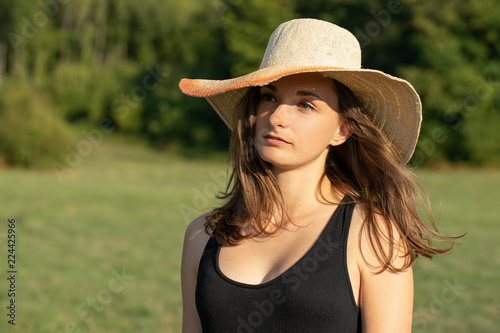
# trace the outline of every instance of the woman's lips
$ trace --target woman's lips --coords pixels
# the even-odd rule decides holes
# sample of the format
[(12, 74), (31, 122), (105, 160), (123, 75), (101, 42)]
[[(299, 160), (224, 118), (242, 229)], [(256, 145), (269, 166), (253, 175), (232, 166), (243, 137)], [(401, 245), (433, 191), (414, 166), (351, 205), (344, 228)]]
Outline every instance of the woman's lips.
[(280, 137), (273, 135), (268, 134), (263, 137), (267, 140), (266, 141), (273, 145), (283, 145), (290, 144), (289, 142), (285, 140)]

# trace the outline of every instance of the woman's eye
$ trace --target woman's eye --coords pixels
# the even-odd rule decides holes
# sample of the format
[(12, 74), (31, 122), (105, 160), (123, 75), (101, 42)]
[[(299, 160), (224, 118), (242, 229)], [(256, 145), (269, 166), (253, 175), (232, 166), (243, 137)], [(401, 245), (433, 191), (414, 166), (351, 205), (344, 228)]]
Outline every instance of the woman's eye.
[(299, 108), (304, 111), (310, 111), (314, 109), (312, 105), (306, 102), (302, 102), (299, 104)]
[(276, 101), (275, 97), (269, 94), (262, 94), (261, 97), (262, 100), (268, 102), (274, 102)]

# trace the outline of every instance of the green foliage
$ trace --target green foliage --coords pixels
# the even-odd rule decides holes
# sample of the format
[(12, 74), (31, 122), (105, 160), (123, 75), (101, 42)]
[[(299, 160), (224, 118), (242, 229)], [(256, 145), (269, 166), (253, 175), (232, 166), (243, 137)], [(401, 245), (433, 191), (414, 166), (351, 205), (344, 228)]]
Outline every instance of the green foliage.
[[(85, 120), (92, 124), (96, 124), (104, 117), (108, 117), (114, 121), (119, 128), (125, 131), (137, 132), (139, 127), (137, 118), (140, 113), (140, 103), (133, 103), (131, 96), (127, 98), (134, 86), (134, 81), (139, 71), (137, 64), (127, 63), (118, 63), (111, 67), (104, 67), (100, 65), (90, 66), (75, 62), (69, 63), (62, 62), (57, 65), (49, 82), (47, 88), (62, 111), (64, 118), (71, 122)], [(126, 104), (127, 110), (119, 109)]]
[(234, 77), (247, 74), (259, 68), (271, 32), (280, 24), (285, 21), (295, 18), (296, 14), (293, 11), (291, 0), (267, 1), (269, 0), (256, 0), (254, 1), (240, 1), (238, 6), (231, 11), (227, 13), (221, 22), (222, 29), (228, 50), (231, 55), (230, 75)]
[[(500, 156), (500, 136), (496, 130), (500, 125), (500, 73), (498, 33), (500, 24), (497, 18), (500, 13), (500, 8), (494, 0), (477, 2), (466, 0), (454, 0), (445, 2), (418, 2), (409, 4), (411, 11), (411, 23), (415, 30), (412, 36), (412, 43), (418, 52), (415, 61), (411, 64), (402, 64), (397, 72), (414, 84), (421, 96), (424, 107), (424, 121), (420, 143), (417, 150), (429, 160), (467, 161), (477, 163), (498, 163)], [(434, 133), (440, 133), (439, 138)]]
[(54, 113), (54, 106), (48, 97), (20, 82), (8, 82), (3, 84), (0, 94), (0, 157), (8, 164), (15, 164), (30, 167), (34, 166), (41, 167), (46, 167), (66, 153), (66, 149), (73, 141), (73, 134), (66, 123)]
[(86, 116), (91, 108), (94, 91), (94, 85), (95, 79), (92, 72), (88, 70), (88, 66), (78, 63), (70, 64), (60, 63), (54, 71), (52, 78), (49, 83), (52, 94), (56, 103), (63, 109), (64, 117), (70, 120), (77, 120)]

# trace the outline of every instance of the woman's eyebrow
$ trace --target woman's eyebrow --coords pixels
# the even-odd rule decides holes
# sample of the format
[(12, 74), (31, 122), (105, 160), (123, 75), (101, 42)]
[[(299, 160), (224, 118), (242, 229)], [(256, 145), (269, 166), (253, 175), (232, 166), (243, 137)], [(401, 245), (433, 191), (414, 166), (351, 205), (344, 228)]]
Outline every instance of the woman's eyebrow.
[(310, 91), (306, 90), (298, 90), (296, 93), (296, 95), (303, 96), (312, 96), (317, 98), (321, 100), (324, 100), (321, 97), (314, 93)]
[(277, 92), (277, 90), (276, 86), (272, 85), (273, 84), (269, 84), (261, 87), (263, 88), (267, 88), (273, 91), (273, 92)]
[[(296, 95), (303, 96), (312, 96), (318, 99), (323, 100), (321, 97), (314, 93), (308, 90), (299, 90), (295, 92)], [(269, 84), (262, 87), (263, 88), (267, 88), (273, 91), (273, 92), (277, 92), (277, 87), (271, 84)]]

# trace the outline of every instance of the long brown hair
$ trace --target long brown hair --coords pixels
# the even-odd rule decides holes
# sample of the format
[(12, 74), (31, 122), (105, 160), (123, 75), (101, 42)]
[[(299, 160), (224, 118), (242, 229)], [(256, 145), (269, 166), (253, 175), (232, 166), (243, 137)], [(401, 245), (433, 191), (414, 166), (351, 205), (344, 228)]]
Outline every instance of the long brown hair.
[[(360, 236), (367, 231), (370, 244), (380, 263), (380, 270), (401, 271), (411, 266), (419, 255), (430, 258), (434, 255), (445, 253), (452, 248), (453, 244), (443, 249), (432, 246), (432, 239), (451, 241), (457, 237), (448, 237), (439, 233), (435, 227), (427, 198), (414, 176), (401, 162), (397, 153), (382, 131), (373, 123), (363, 105), (347, 87), (338, 81), (332, 80), (339, 99), (339, 113), (351, 134), (347, 141), (340, 145), (330, 147), (322, 180), (327, 177), (333, 188), (347, 195), (364, 208), (364, 221)], [(208, 215), (205, 230), (223, 246), (237, 245), (241, 240), (259, 235), (271, 235), (287, 221), (280, 191), (270, 165), (260, 158), (254, 145), (254, 134), (255, 116), (259, 100), (259, 88), (250, 88), (240, 102), (237, 108), (238, 120), (232, 135), (230, 147), (230, 155), (232, 170), (226, 190), (218, 197), (227, 200), (225, 204)], [(403, 267), (394, 267), (393, 260), (396, 251), (406, 254)], [(419, 214), (421, 208), (427, 214), (430, 226), (426, 224)], [(272, 216), (275, 223), (271, 228), (268, 224)], [(377, 223), (376, 216), (382, 217), (383, 223)], [(276, 217), (276, 206), (279, 212)]]

